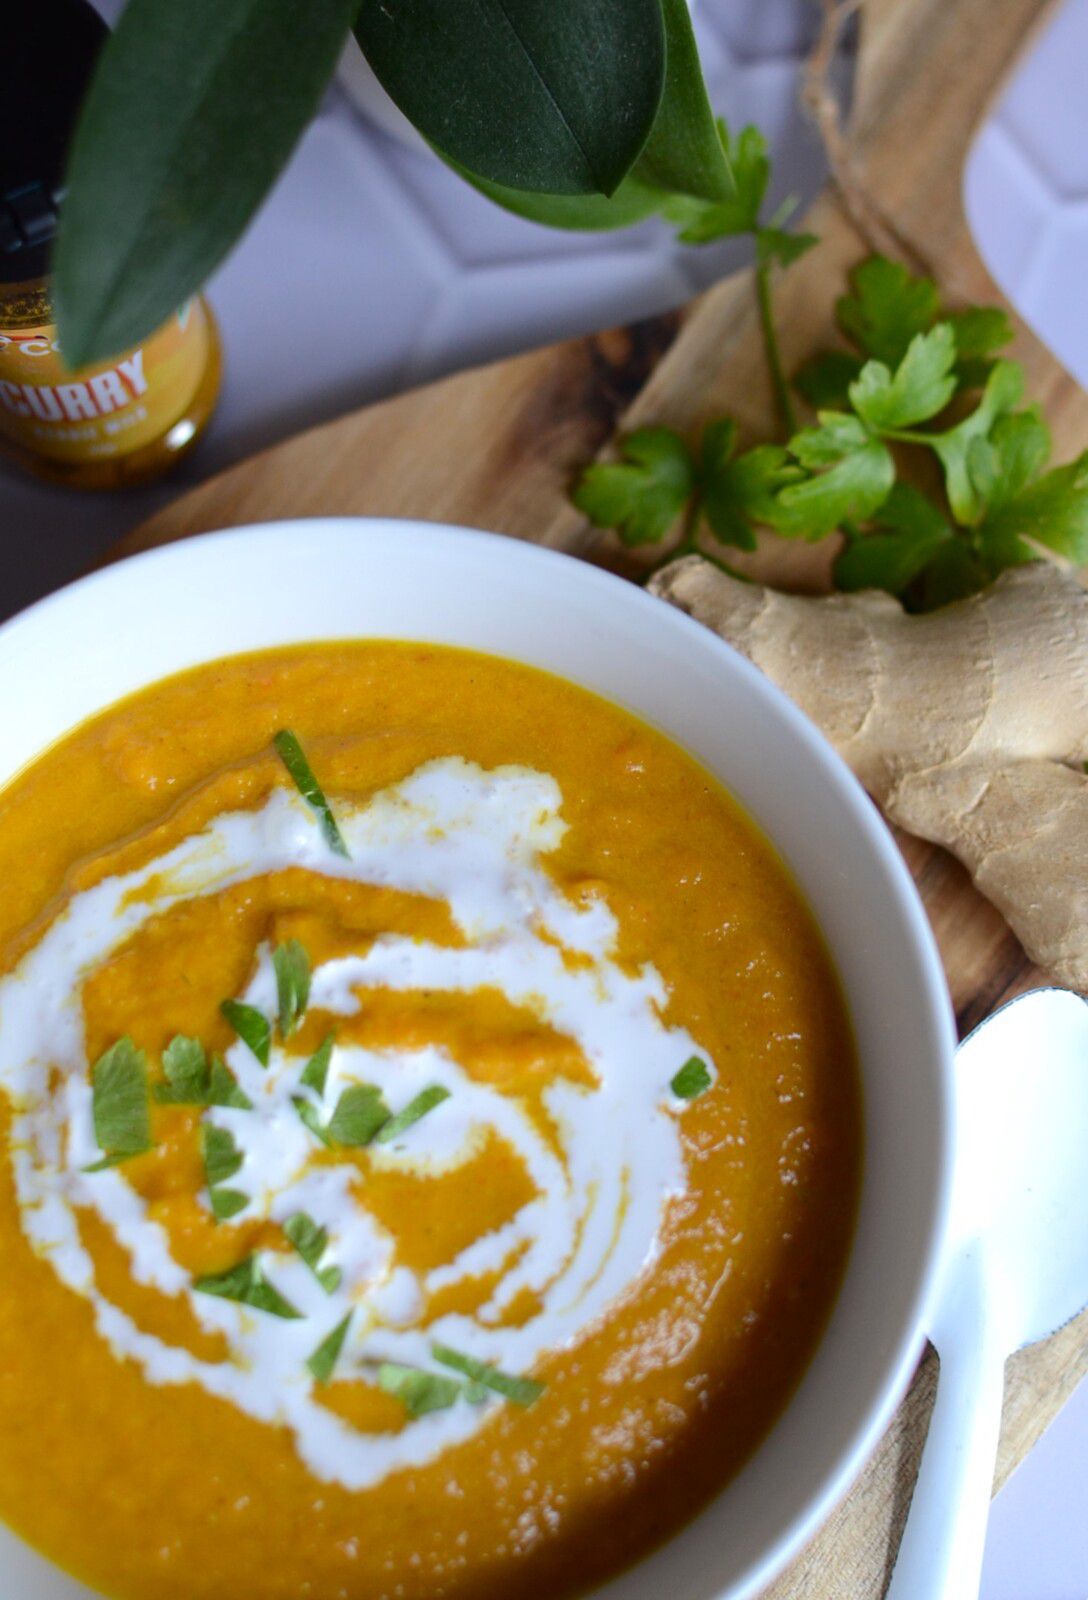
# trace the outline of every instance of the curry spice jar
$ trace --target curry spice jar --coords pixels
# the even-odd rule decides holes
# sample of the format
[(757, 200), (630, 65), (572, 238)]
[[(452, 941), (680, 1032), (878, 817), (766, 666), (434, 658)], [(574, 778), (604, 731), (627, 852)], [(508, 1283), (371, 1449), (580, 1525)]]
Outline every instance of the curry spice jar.
[(35, 474), (79, 488), (114, 488), (148, 480), (168, 470), (196, 441), (212, 415), (220, 384), (220, 347), (213, 316), (198, 295), (134, 349), (74, 373), (66, 369), (57, 343), (48, 274), (50, 248), (55, 234), (68, 143), (106, 28), (87, 0), (16, 0), (16, 15), (4, 33), (10, 68), (0, 106), (0, 448)]

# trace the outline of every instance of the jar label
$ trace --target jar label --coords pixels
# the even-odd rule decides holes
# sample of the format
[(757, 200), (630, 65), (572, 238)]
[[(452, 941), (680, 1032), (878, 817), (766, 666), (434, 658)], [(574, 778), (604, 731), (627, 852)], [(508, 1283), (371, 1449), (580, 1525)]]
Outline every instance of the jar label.
[(199, 296), (185, 305), (141, 345), (108, 363), (70, 372), (61, 358), (54, 325), (0, 331), (0, 431), (25, 449), (46, 458), (74, 463), (97, 459), (122, 457), (165, 436), (190, 405), (210, 358), (210, 322)]

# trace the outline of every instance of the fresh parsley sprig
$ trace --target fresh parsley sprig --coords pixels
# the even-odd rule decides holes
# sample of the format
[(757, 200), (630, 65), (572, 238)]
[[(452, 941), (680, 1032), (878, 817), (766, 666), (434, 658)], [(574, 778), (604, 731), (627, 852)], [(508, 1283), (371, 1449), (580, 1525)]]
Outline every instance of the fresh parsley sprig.
[(1088, 453), (1048, 471), (1051, 437), (1037, 406), (1022, 406), (1024, 379), (1020, 365), (999, 355), (1013, 331), (1003, 311), (983, 306), (948, 312), (933, 283), (878, 255), (857, 266), (836, 308), (837, 325), (852, 348), (824, 352), (810, 360), (797, 376), (798, 390), (817, 408), (814, 425), (794, 431), (785, 444), (762, 444), (738, 454), (736, 426), (728, 417), (707, 424), (697, 450), (669, 427), (643, 428), (621, 442), (620, 461), (594, 464), (582, 474), (572, 498), (594, 524), (614, 528), (627, 547), (663, 544), (680, 525), (679, 537), (655, 566), (695, 551), (732, 573), (733, 569), (700, 541), (705, 531), (721, 546), (752, 550), (761, 528), (791, 539), (817, 541), (837, 532), (844, 541), (833, 566), (834, 582), (843, 590), (878, 588), (899, 596), (909, 610), (926, 610), (978, 591), (1005, 569), (1051, 554), (1077, 564), (1088, 561)]

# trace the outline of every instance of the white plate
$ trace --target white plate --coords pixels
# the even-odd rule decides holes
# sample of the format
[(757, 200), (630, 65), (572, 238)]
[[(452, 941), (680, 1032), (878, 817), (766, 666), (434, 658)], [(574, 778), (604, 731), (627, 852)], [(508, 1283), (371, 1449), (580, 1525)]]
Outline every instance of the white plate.
[[(858, 1040), (864, 1083), (865, 1166), (859, 1223), (843, 1289), (816, 1357), (781, 1420), (739, 1476), (675, 1539), (599, 1592), (617, 1600), (738, 1600), (756, 1594), (809, 1538), (856, 1476), (891, 1414), (917, 1359), (947, 1205), (952, 1142), (950, 1081), (954, 1030), (943, 974), (922, 907), (892, 839), (862, 790), (822, 737), (765, 678), (706, 629), (630, 584), (569, 558), (497, 536), (408, 522), (331, 519), (261, 526), (187, 541), (108, 568), (56, 594), (0, 629), (0, 682), (6, 707), (1, 782), (74, 725), (131, 691), (194, 664), (230, 653), (321, 638), (386, 637), (427, 640), (493, 652), (559, 673), (621, 704), (674, 737), (728, 786), (762, 826), (793, 871), (824, 930), (843, 980)], [(74, 1600), (90, 1593), (0, 1532), (0, 1594), (23, 1600)]]

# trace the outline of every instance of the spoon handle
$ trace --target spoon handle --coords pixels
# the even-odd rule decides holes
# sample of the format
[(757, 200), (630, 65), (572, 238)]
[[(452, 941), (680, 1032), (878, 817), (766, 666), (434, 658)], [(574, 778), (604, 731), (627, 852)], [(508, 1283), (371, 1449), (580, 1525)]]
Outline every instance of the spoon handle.
[(937, 1394), (908, 1517), (886, 1600), (977, 1600), (1000, 1427), (1004, 1376), (1004, 1351), (997, 1334), (982, 1261), (974, 1247), (959, 1257), (947, 1277), (931, 1336), (941, 1358)]

